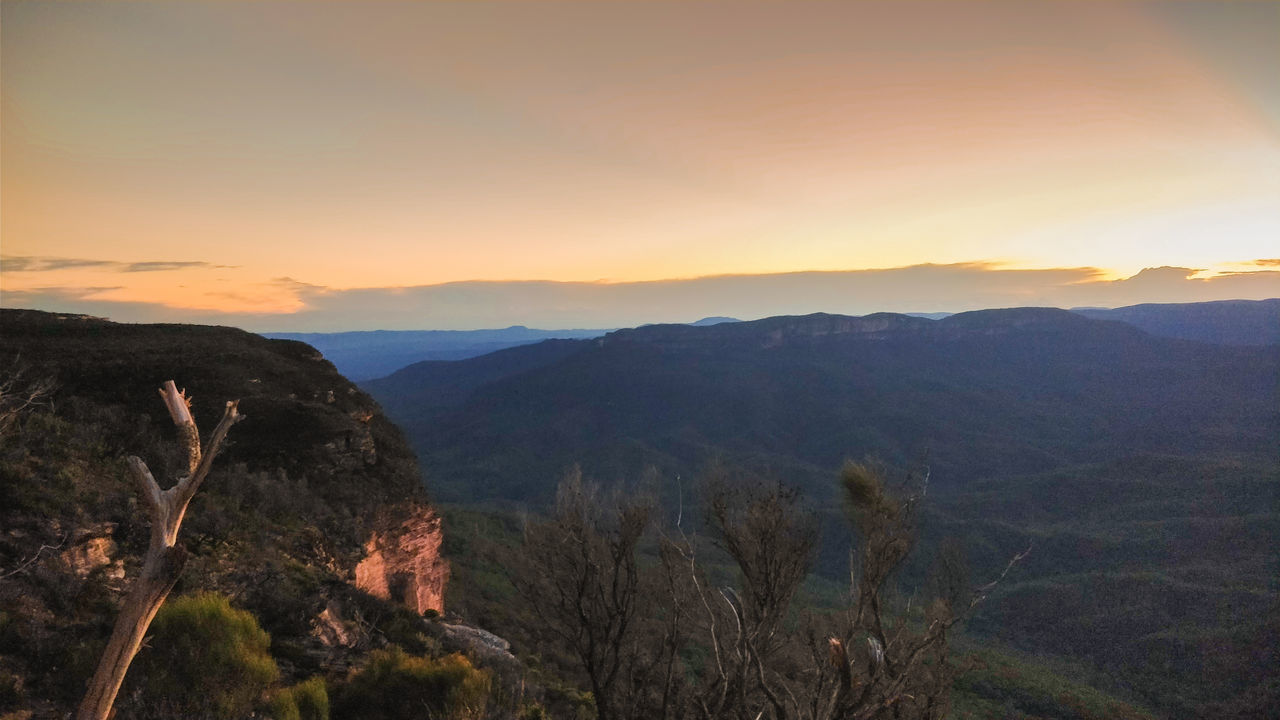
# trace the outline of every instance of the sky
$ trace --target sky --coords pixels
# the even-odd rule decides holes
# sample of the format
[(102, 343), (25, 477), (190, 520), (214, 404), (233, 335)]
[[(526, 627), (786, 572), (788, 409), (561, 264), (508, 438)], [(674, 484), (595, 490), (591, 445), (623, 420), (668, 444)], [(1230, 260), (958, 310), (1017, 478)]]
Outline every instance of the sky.
[(592, 327), (808, 312), (949, 311), (1020, 305), (1100, 305), (1280, 297), (1280, 2), (835, 2), (89, 3), (5, 1), (0, 7), (0, 304), (141, 321), (217, 322), (263, 331), (505, 327)]

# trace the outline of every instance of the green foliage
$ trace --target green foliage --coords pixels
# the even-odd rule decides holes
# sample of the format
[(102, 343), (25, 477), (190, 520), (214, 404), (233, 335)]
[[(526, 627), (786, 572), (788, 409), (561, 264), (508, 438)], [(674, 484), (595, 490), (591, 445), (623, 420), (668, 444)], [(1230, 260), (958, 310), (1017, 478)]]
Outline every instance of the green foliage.
[(987, 649), (967, 656), (963, 661), (967, 669), (958, 679), (954, 699), (953, 720), (977, 720), (994, 717), (1006, 717), (1020, 720), (1026, 718), (1054, 718), (1062, 720), (1153, 720), (1154, 716), (1144, 709), (1054, 672), (1043, 665), (1027, 661), (1016, 656)]
[(488, 672), (474, 668), (466, 657), (456, 653), (436, 660), (407, 654), (396, 645), (389, 649), (372, 652), (367, 664), (352, 675), (336, 694), (334, 713), (335, 718), (367, 718), (371, 720), (415, 720), (426, 716), (443, 720), (476, 720), (483, 718), (491, 687), (491, 677)]
[(892, 520), (897, 516), (899, 510), (898, 503), (890, 493), (886, 492), (882, 472), (870, 463), (858, 463), (847, 459), (841, 470), (840, 479), (844, 491), (847, 510), (855, 520), (871, 517)]
[(330, 715), (330, 704), (326, 684), (322, 677), (317, 676), (277, 692), (268, 703), (272, 720), (328, 720)]
[(145, 650), (139, 653), (129, 674), (137, 704), (135, 715), (151, 717), (224, 718), (230, 720), (243, 717), (251, 711), (266, 689), (280, 677), (280, 671), (268, 651), (271, 637), (260, 628), (252, 614), (232, 608), (226, 596), (204, 592), (170, 600), (161, 608), (151, 626), (151, 637)]
[(440, 505), (436, 508), (443, 516), (447, 529), (442, 550), (451, 563), (451, 579), (446, 588), (445, 606), (480, 626), (494, 631), (512, 641), (517, 642), (510, 629), (520, 626), (519, 618), (529, 610), (517, 598), (509, 577), (509, 558), (521, 547), (524, 519), (511, 512), (485, 511), (453, 505)]

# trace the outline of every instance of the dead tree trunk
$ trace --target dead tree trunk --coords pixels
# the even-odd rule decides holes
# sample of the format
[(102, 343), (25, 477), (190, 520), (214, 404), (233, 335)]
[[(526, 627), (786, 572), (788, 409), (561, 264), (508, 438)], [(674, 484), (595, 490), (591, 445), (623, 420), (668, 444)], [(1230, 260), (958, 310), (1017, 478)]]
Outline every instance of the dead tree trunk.
[(127, 463), (152, 521), (150, 542), (142, 571), (124, 602), (108, 643), (77, 713), (77, 720), (105, 720), (112, 715), (112, 706), (131, 662), (139, 647), (152, 620), (179, 577), (186, 560), (186, 550), (175, 543), (188, 504), (209, 472), (213, 460), (231, 426), (244, 417), (237, 413), (238, 401), (228, 401), (222, 418), (202, 452), (197, 427), (190, 413), (190, 401), (171, 380), (164, 383), (160, 393), (177, 428), (187, 461), (187, 473), (168, 490), (161, 490), (144, 461), (135, 456), (128, 457)]

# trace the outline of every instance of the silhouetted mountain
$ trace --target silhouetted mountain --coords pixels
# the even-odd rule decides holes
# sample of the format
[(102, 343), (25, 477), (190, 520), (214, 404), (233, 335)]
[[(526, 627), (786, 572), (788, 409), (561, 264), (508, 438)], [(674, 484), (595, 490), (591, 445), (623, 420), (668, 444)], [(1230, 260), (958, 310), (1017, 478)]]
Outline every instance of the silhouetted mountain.
[(592, 340), (547, 340), (539, 343), (522, 345), (477, 357), (467, 362), (429, 361), (415, 363), (399, 370), (388, 377), (363, 383), (371, 387), (413, 387), (415, 392), (408, 396), (401, 396), (393, 392), (384, 395), (384, 401), (400, 418), (422, 417), (444, 407), (450, 407), (464, 401), (477, 388), (499, 380), (559, 361), (577, 352)]
[(1194, 340), (1227, 345), (1280, 345), (1280, 298), (1259, 301), (1239, 300), (1194, 303), (1144, 304), (1111, 309), (1101, 308), (1074, 308), (1073, 312), (1092, 318), (1123, 321), (1154, 335)]
[(460, 360), (482, 355), (506, 348), (553, 339), (591, 338), (605, 334), (608, 330), (579, 329), (563, 330), (539, 330), (517, 325), (502, 329), (454, 331), (450, 330), (392, 331), (385, 330), (326, 333), (264, 333), (264, 337), (302, 341), (315, 347), (347, 377), (356, 381), (382, 377), (416, 362)]

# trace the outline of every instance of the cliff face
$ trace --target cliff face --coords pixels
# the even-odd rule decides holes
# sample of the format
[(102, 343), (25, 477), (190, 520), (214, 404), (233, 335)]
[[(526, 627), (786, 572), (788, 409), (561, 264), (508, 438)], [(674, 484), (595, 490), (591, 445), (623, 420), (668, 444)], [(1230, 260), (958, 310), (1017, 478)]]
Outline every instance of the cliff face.
[(366, 556), (355, 568), (355, 583), (358, 588), (375, 596), (401, 603), (419, 614), (431, 610), (443, 613), (443, 597), (449, 574), (449, 564), (440, 555), (443, 534), (441, 518), (429, 507), (417, 505), (406, 519), (385, 529), (374, 531), (365, 546)]

